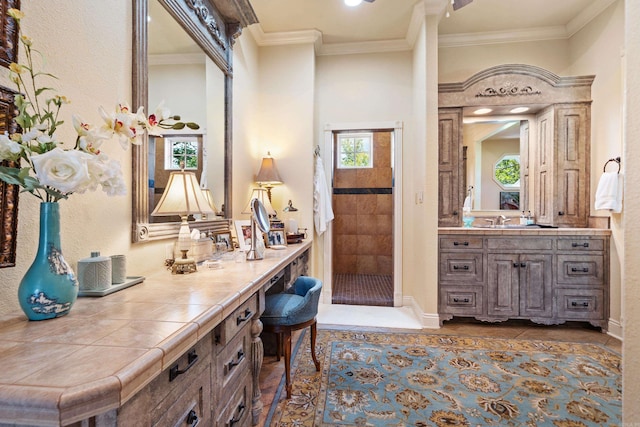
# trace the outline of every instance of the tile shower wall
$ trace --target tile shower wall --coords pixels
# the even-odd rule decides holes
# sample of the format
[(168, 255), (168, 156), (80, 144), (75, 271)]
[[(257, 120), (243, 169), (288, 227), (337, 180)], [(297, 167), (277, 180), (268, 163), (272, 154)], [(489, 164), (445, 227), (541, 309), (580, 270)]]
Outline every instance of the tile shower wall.
[[(391, 151), (392, 153), (391, 132), (382, 131), (374, 133), (373, 160), (373, 168), (363, 169), (334, 169), (334, 185), (333, 204), (335, 216), (333, 230), (333, 274), (350, 274), (393, 275), (393, 237), (392, 233), (393, 215), (393, 196), (391, 192), (393, 183)], [(337, 194), (335, 193), (355, 193), (363, 194)], [(389, 194), (375, 194), (385, 191)]]

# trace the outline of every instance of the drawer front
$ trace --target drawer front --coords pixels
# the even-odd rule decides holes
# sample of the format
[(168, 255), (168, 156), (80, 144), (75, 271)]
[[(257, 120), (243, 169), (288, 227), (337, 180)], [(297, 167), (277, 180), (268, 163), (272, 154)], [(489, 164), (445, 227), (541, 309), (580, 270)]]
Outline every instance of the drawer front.
[(216, 427), (247, 427), (251, 425), (251, 410), (252, 388), (252, 378), (248, 373), (243, 377), (241, 382), (229, 399), (220, 401), (228, 404), (220, 411), (215, 423)]
[(216, 351), (217, 352), (221, 351), (234, 337), (242, 328), (251, 323), (252, 318), (257, 315), (258, 309), (258, 301), (257, 294), (255, 294), (238, 308), (219, 325), (216, 328), (214, 334), (215, 334), (214, 343)]
[(558, 239), (558, 250), (567, 251), (567, 250), (584, 252), (593, 251), (603, 251), (605, 247), (605, 239), (587, 239), (582, 237), (580, 238), (573, 238), (569, 239), (565, 238)]
[(218, 396), (223, 397), (230, 393), (226, 388), (241, 376), (241, 374), (251, 369), (250, 362), (251, 341), (249, 333), (249, 327), (244, 332), (237, 335), (216, 357), (214, 362), (216, 371), (217, 390)]
[(589, 286), (602, 286), (604, 283), (604, 260), (603, 256), (597, 255), (567, 255), (559, 254), (557, 257), (557, 269), (558, 275), (557, 280), (559, 284)]
[(440, 282), (455, 282), (451, 284), (468, 285), (480, 285), (484, 282), (483, 277), (483, 253), (460, 253), (452, 252), (450, 253), (441, 253), (439, 264), (439, 278)]
[(518, 251), (535, 250), (540, 251), (553, 250), (553, 244), (554, 240), (550, 238), (540, 238), (528, 237), (524, 238), (521, 236), (512, 236), (508, 238), (491, 238), (487, 239), (487, 246), (489, 250), (499, 250)]
[(204, 426), (211, 424), (211, 395), (210, 368), (208, 365), (206, 370), (199, 375), (185, 391), (176, 399), (168, 398), (151, 412), (153, 419), (151, 425), (155, 427), (174, 426), (193, 426), (197, 425)]
[(441, 250), (456, 250), (479, 249), (483, 249), (483, 237), (477, 237), (467, 236), (459, 235), (461, 236), (456, 236), (440, 237), (439, 240)]
[(562, 289), (557, 289), (556, 301), (557, 317), (572, 320), (586, 320), (603, 319), (604, 313), (604, 295), (603, 290), (597, 289)]
[(478, 315), (482, 314), (483, 300), (482, 288), (476, 287), (468, 287), (464, 288), (456, 286), (441, 286), (439, 291), (440, 295), (440, 313), (444, 314), (463, 315)]

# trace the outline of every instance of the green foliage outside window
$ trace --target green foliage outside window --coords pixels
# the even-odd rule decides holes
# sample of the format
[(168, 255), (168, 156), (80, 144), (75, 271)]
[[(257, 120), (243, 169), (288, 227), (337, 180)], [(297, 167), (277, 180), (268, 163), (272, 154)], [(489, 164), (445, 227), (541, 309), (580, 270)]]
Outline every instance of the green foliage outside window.
[(180, 168), (180, 163), (184, 161), (185, 169), (198, 169), (198, 145), (197, 141), (177, 141), (172, 143), (172, 166), (175, 170)]
[(520, 179), (520, 164), (517, 159), (509, 158), (504, 158), (498, 162), (495, 167), (495, 174), (496, 180), (505, 185), (512, 185), (517, 183)]
[(349, 138), (340, 138), (340, 167), (350, 168), (351, 167), (355, 168), (362, 167), (371, 167), (371, 141), (369, 138), (355, 137)]

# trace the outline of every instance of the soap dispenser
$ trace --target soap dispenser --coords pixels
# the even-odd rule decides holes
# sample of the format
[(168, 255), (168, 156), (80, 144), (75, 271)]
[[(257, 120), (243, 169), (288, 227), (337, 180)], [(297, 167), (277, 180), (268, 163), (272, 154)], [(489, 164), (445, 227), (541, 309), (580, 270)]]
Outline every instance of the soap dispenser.
[(112, 262), (110, 257), (105, 256), (101, 256), (99, 251), (92, 251), (90, 257), (82, 259), (78, 261), (78, 278), (79, 288), (83, 290), (98, 291), (108, 289), (112, 283)]
[(525, 211), (523, 210), (519, 220), (520, 225), (527, 225), (527, 218), (525, 214)]

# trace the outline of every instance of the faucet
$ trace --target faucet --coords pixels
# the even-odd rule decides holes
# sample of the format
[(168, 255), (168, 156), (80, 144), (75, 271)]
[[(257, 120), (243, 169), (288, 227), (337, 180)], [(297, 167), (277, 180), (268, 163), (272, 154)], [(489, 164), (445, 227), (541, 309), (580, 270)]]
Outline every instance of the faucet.
[(495, 224), (498, 225), (505, 225), (505, 223), (511, 221), (511, 218), (508, 218), (504, 215), (500, 215), (496, 217)]

